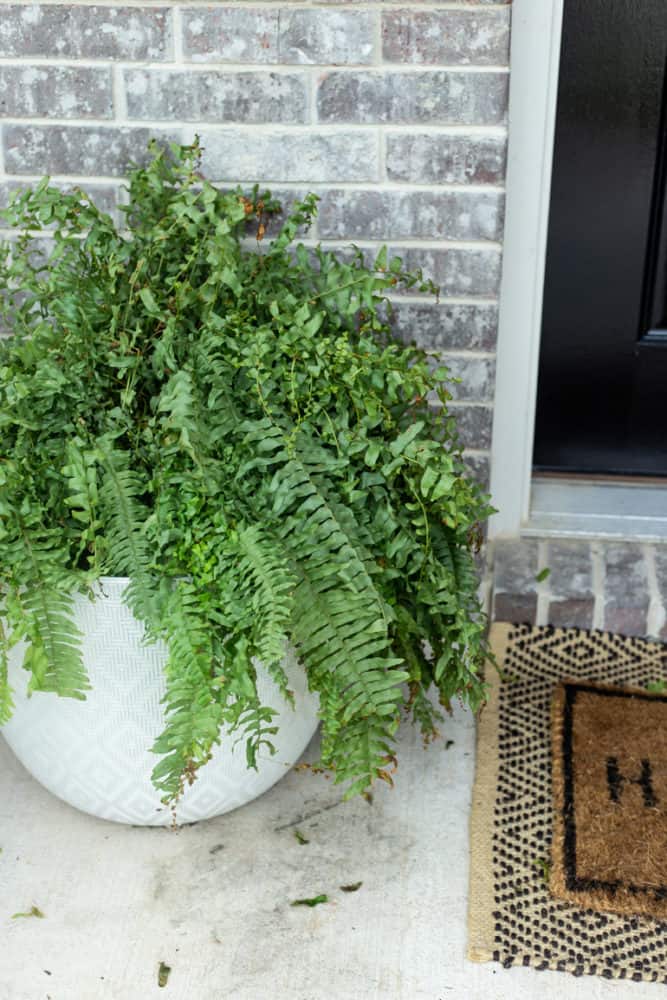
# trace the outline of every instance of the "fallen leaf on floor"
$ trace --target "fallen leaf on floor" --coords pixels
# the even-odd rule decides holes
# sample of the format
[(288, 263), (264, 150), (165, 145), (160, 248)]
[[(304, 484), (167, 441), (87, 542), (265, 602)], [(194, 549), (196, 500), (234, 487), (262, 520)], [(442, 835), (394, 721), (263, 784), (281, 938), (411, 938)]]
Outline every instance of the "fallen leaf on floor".
[(322, 894), (315, 897), (295, 900), (291, 902), (290, 906), (303, 906), (314, 907), (320, 904), (329, 902), (328, 896), (326, 894)]
[(11, 919), (34, 917), (39, 918), (44, 918), (45, 914), (36, 906), (33, 905), (29, 911), (25, 912), (19, 912), (12, 915)]
[(539, 869), (541, 873), (541, 877), (546, 886), (549, 884), (551, 869), (551, 864), (543, 858), (533, 861), (533, 866)]
[(158, 987), (166, 987), (168, 982), (169, 976), (171, 972), (171, 968), (165, 962), (160, 962), (158, 973)]
[(535, 581), (539, 583), (545, 581), (549, 576), (551, 572), (551, 568), (545, 567), (535, 576)]
[(340, 888), (342, 891), (348, 893), (355, 892), (364, 884), (360, 880), (359, 882), (346, 885), (341, 885)]
[(300, 845), (306, 845), (311, 842), (297, 829), (293, 831), (296, 839)]

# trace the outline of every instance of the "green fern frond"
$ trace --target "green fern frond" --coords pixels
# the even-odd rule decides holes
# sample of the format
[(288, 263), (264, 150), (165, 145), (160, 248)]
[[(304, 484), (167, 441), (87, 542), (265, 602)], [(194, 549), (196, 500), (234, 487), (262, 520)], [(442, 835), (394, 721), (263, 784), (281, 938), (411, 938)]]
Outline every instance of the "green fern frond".
[(274, 679), (286, 697), (288, 689), (288, 679), (281, 665), (287, 646), (293, 606), (293, 594), (296, 584), (296, 579), (285, 558), (281, 547), (267, 537), (257, 525), (241, 530), (238, 534), (238, 546), (241, 563), (241, 576), (244, 595), (254, 611), (255, 623), (253, 630), (256, 655)]
[(130, 577), (130, 583), (124, 594), (124, 599), (135, 615), (146, 623), (149, 629), (158, 620), (156, 590), (150, 571), (151, 559), (144, 531), (146, 511), (138, 500), (145, 490), (145, 485), (138, 474), (130, 468), (130, 457), (127, 453), (108, 447), (106, 442), (98, 442), (97, 453), (104, 472), (102, 485), (99, 494), (101, 510), (104, 516), (110, 569), (113, 575)]
[(208, 760), (213, 744), (219, 741), (220, 729), (223, 719), (224, 700), (219, 696), (224, 682), (216, 683), (213, 639), (210, 623), (202, 611), (197, 590), (185, 581), (179, 581), (173, 588), (164, 613), (164, 624), (168, 636), (169, 659), (165, 669), (167, 688), (165, 699), (166, 727), (153, 746), (152, 751), (163, 756), (152, 775), (156, 788), (163, 793), (165, 801), (176, 799), (183, 789), (184, 774), (189, 770), (191, 775)]
[(9, 665), (8, 660), (8, 644), (5, 630), (0, 620), (0, 725), (4, 725), (10, 718), (14, 709), (13, 694), (9, 681), (8, 674)]
[(201, 464), (198, 445), (202, 429), (202, 422), (197, 416), (196, 410), (194, 386), (189, 370), (183, 369), (173, 373), (161, 391), (157, 407), (158, 413), (167, 414), (162, 423), (164, 430), (169, 434), (177, 436), (179, 445), (197, 464)]
[[(283, 519), (280, 535), (297, 568), (297, 580), (293, 617), (293, 631), (300, 654), (317, 689), (327, 688), (329, 695), (323, 716), (325, 743), (331, 730), (338, 733), (328, 762), (344, 780), (355, 778), (367, 783), (382, 765), (402, 697), (401, 685), (410, 675), (399, 668), (404, 662), (393, 655), (383, 603), (365, 566), (307, 471), (297, 461), (292, 461), (275, 474), (277, 512)], [(364, 755), (351, 757), (347, 751), (339, 756), (341, 725), (351, 732), (358, 732), (357, 724), (378, 737), (364, 744)]]
[(86, 691), (90, 686), (82, 660), (81, 643), (82, 636), (72, 620), (72, 605), (71, 596), (36, 585), (20, 598), (25, 618), (24, 632), (30, 643), (25, 654), (23, 666), (31, 675), (29, 690), (55, 692), (61, 696), (84, 700)]

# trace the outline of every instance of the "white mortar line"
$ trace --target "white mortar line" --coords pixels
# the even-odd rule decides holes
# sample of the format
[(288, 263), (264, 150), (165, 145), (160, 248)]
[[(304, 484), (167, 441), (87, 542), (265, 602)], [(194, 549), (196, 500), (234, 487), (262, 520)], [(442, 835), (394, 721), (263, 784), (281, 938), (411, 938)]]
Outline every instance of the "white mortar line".
[(114, 126), (119, 119), (125, 119), (127, 116), (127, 108), (122, 66), (114, 66), (112, 69), (112, 93), (114, 116)]
[[(414, 122), (415, 123), (392, 123), (385, 126), (388, 132), (431, 135), (435, 133), (458, 138), (507, 138), (507, 128), (503, 125), (481, 124), (434, 124)], [(2, 119), (14, 124), (25, 125), (70, 125), (109, 124), (109, 119), (80, 119), (31, 116)], [(183, 122), (179, 120), (178, 124), (189, 124), (193, 126), (246, 129), (250, 128), (276, 131), (306, 126), (266, 123), (253, 125), (243, 122), (234, 122), (220, 123), (201, 121)], [(332, 132), (378, 129), (379, 123), (340, 122), (330, 123), (320, 121), (316, 123), (321, 131)], [(125, 125), (135, 127), (151, 127), (151, 120), (135, 119), (126, 119)], [(122, 63), (117, 65), (124, 69), (146, 69), (140, 64)], [(173, 118), (154, 122), (152, 127), (165, 128), (169, 123), (173, 124)], [(78, 67), (79, 63), (71, 62), (67, 66)]]
[[(454, 184), (430, 185), (394, 182), (386, 182), (380, 186), (373, 182), (321, 181), (314, 182), (284, 181), (267, 182), (274, 188), (285, 192), (307, 190), (317, 194), (324, 194), (335, 191), (375, 191), (379, 189), (388, 193), (430, 193), (436, 195), (440, 193), (461, 193), (478, 194), (493, 193), (502, 194), (505, 189), (492, 185)], [(116, 175), (106, 175), (100, 174), (90, 175), (59, 173), (49, 174), (53, 179), (78, 180), (82, 178), (95, 179), (100, 178), (118, 182), (121, 178)], [(33, 172), (8, 174), (9, 178), (24, 182), (39, 181), (44, 174)], [(236, 181), (214, 180), (208, 177), (209, 183), (220, 184), (236, 184)], [(502, 246), (499, 241), (474, 241), (486, 244), (493, 243)], [(116, 127), (116, 121), (108, 120), (110, 127)]]
[(51, 55), (27, 54), (23, 56), (10, 56), (0, 57), (0, 65), (19, 65), (42, 64), (69, 66), (77, 65), (93, 67), (119, 62), (139, 68), (162, 69), (188, 71), (193, 70), (215, 72), (274, 72), (293, 73), (298, 70), (317, 69), (340, 73), (347, 72), (357, 74), (364, 72), (375, 74), (399, 73), (409, 75), (418, 73), (427, 74), (431, 72), (473, 75), (483, 74), (508, 75), (509, 69), (507, 65), (485, 66), (462, 64), (419, 64), (385, 63), (381, 65), (370, 63), (309, 63), (293, 62), (259, 63), (254, 61), (240, 62), (224, 61), (213, 57), (209, 60), (189, 61), (185, 59), (177, 62), (174, 58), (157, 60), (153, 59), (119, 60), (109, 57), (56, 57)]
[(177, 4), (173, 4), (172, 25), (173, 47), (174, 62), (177, 64), (184, 62), (183, 49), (183, 35), (182, 28), (181, 7)]
[[(443, 306), (473, 306), (482, 308), (497, 307), (499, 299), (488, 297), (441, 296), (439, 304)], [(407, 293), (405, 295), (397, 296), (387, 296), (392, 304), (402, 303), (409, 304), (423, 304), (424, 300), (423, 295), (419, 295)]]
[(605, 574), (603, 548), (600, 542), (592, 542), (591, 547), (592, 578), (594, 601), (592, 624), (593, 629), (604, 629), (605, 594)]
[(647, 636), (656, 638), (659, 636), (666, 620), (667, 615), (662, 600), (658, 583), (655, 560), (655, 551), (653, 545), (641, 545), (646, 566), (649, 597), (649, 606), (647, 616)]
[(320, 71), (316, 69), (310, 69), (306, 75), (307, 85), (305, 89), (306, 93), (306, 115), (308, 123), (315, 129), (318, 125), (317, 100), (318, 84), (318, 75)]

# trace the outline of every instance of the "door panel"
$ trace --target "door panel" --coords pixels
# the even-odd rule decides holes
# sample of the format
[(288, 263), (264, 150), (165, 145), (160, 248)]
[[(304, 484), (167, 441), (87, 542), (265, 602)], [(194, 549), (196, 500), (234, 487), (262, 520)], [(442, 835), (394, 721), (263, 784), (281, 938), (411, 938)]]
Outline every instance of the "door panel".
[(664, 102), (667, 47), (667, 3), (663, 0), (565, 0), (545, 281), (534, 462), (538, 470), (667, 476), (667, 412), (665, 404), (667, 381), (667, 227), (664, 223), (666, 162)]

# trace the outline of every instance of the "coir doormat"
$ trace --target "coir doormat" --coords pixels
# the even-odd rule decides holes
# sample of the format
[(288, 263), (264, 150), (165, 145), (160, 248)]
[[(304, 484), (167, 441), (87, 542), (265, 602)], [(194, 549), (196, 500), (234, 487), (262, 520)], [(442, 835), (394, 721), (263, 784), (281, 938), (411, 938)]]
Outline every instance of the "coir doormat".
[[(551, 871), (552, 839), (556, 853), (565, 826), (554, 826), (551, 773), (552, 707), (560, 684), (560, 698), (567, 700), (567, 684), (600, 691), (599, 685), (645, 690), (667, 678), (667, 653), (664, 645), (605, 633), (580, 630), (494, 624), (491, 634), (492, 645), (502, 669), (502, 680), (494, 670), (489, 670), (489, 700), (481, 715), (478, 733), (477, 769), (473, 799), (468, 957), (477, 961), (497, 961), (506, 966), (519, 965), (613, 978), (667, 982), (667, 920), (637, 913), (596, 911), (589, 898), (556, 898), (549, 887), (550, 879), (567, 894), (567, 872)], [(615, 789), (621, 809), (655, 802), (663, 793), (664, 777), (656, 778), (656, 743), (649, 749), (643, 744), (628, 752), (605, 743), (603, 790)], [(582, 871), (590, 881), (621, 882), (629, 873), (609, 877), (608, 867)], [(646, 877), (646, 853), (633, 861), (632, 878)], [(595, 811), (591, 809), (588, 835), (596, 836)], [(616, 885), (616, 901), (634, 894)], [(660, 888), (652, 885), (653, 899), (660, 904)], [(557, 798), (556, 807), (561, 817), (565, 800)], [(652, 712), (661, 703), (659, 699), (649, 699)], [(595, 855), (591, 840), (586, 859)], [(648, 714), (644, 714), (644, 730), (649, 730)], [(576, 724), (587, 728), (583, 714)], [(574, 876), (583, 876), (578, 866)], [(636, 838), (643, 835), (636, 826)]]
[(667, 695), (634, 688), (620, 688), (568, 680), (557, 687), (553, 707), (552, 748), (552, 777), (555, 812), (551, 864), (551, 889), (556, 895), (581, 906), (627, 914), (638, 913), (656, 917), (667, 917)]

